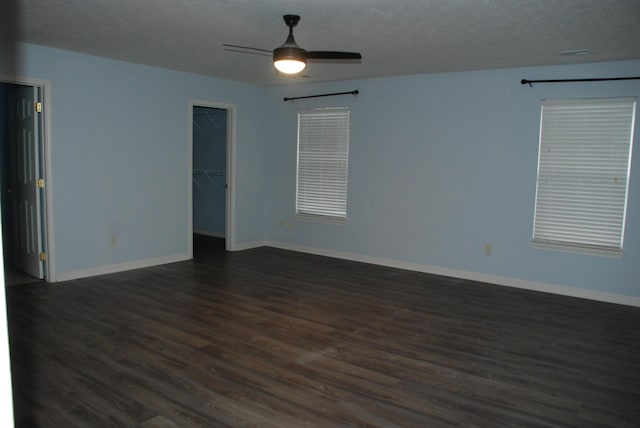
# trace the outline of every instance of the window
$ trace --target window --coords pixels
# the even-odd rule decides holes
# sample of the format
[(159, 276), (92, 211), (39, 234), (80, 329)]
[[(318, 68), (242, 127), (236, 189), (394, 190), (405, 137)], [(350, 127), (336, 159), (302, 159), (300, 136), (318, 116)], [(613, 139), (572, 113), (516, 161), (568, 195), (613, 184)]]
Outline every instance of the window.
[(348, 163), (349, 129), (350, 110), (346, 108), (328, 108), (298, 111), (298, 150), (297, 169), (296, 214), (300, 216), (342, 222), (346, 220), (347, 179)]
[(622, 249), (630, 167), (636, 102), (634, 98), (611, 98), (605, 99), (550, 100), (542, 102), (536, 199), (534, 218), (533, 242), (578, 250), (620, 253)]

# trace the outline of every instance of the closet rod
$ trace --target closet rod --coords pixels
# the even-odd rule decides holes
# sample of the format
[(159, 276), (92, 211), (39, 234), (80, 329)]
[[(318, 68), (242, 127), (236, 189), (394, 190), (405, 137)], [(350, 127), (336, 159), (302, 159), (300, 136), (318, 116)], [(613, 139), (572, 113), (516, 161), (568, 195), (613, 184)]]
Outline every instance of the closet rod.
[(346, 95), (350, 94), (355, 96), (359, 94), (359, 90), (353, 90), (355, 91), (344, 92), (334, 93), (322, 94), (306, 96), (296, 97), (284, 97), (283, 100), (284, 102), (300, 99), (314, 98), (321, 97), (327, 97), (331, 96)]
[(574, 79), (563, 79), (541, 80), (533, 80), (523, 79), (519, 82), (523, 85), (527, 84), (531, 87), (533, 83), (551, 83), (574, 82), (584, 82), (607, 81), (632, 80), (640, 80), (640, 75), (635, 77), (627, 77), (605, 78), (596, 78)]

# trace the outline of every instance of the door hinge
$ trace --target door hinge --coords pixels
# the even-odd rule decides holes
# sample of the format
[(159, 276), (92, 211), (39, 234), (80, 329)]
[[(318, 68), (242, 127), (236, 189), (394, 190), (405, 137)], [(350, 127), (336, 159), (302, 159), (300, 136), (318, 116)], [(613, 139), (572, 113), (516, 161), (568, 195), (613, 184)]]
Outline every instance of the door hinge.
[(45, 252), (41, 252), (40, 254), (39, 252), (39, 259), (42, 263), (43, 262), (47, 260), (47, 257)]
[(37, 113), (41, 113), (42, 111), (43, 105), (42, 107), (42, 102), (36, 102), (35, 107), (35, 109)]
[(44, 179), (41, 178), (37, 180), (37, 188), (43, 189), (45, 186), (45, 184)]

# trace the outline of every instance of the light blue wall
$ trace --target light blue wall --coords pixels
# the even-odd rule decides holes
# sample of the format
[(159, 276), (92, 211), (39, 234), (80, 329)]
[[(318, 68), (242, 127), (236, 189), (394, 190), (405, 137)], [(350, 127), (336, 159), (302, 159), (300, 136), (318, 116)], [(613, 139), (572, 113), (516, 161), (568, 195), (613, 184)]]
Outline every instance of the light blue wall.
[[(640, 61), (415, 76), (271, 88), (265, 88), (24, 44), (20, 49), (20, 76), (50, 81), (55, 232), (58, 273), (187, 253), (187, 152), (189, 99), (237, 105), (235, 234), (237, 243), (275, 242), (448, 269), (640, 297), (640, 173), (637, 153), (633, 160), (623, 259), (552, 252), (530, 247), (534, 203), (540, 100), (550, 98), (640, 96), (640, 81), (520, 86), (520, 79), (568, 78), (640, 75)], [(295, 220), (296, 116), (297, 109), (330, 106), (351, 106), (351, 137), (347, 225)], [(358, 98), (347, 96), (283, 103), (282, 97), (360, 89)], [(492, 256), (484, 256), (485, 243), (494, 246)], [(111, 234), (117, 233), (117, 246), (110, 245)]]
[[(236, 243), (253, 242), (263, 239), (263, 225), (253, 217), (263, 207), (262, 168), (263, 154), (264, 90), (255, 86), (31, 45), (21, 45), (17, 74), (32, 79), (44, 79), (51, 83), (51, 109), (47, 117), (51, 122), (52, 136), (51, 140), (54, 195), (53, 199), (56, 265), (58, 274), (129, 262), (188, 254), (188, 182), (191, 178), (187, 172), (189, 100), (201, 100), (235, 105), (237, 109), (236, 150)], [(116, 246), (111, 243), (113, 233), (117, 235)]]
[[(227, 153), (227, 110), (221, 109), (201, 107), (194, 107), (193, 126), (193, 169), (207, 172), (224, 174), (226, 170)], [(224, 237), (226, 232), (226, 174), (224, 175), (193, 175), (193, 228), (195, 232), (213, 236)]]
[[(633, 160), (624, 249), (626, 254), (621, 259), (554, 252), (530, 247), (534, 206), (540, 106), (541, 99), (554, 98), (640, 96), (640, 81), (553, 84), (522, 86), (519, 79), (541, 79), (640, 76), (640, 61), (427, 75), (269, 89), (270, 146), (265, 158), (265, 171), (269, 184), (267, 234), (270, 241), (455, 270), (640, 297), (640, 157), (636, 154)], [(348, 207), (347, 225), (321, 223), (295, 219), (296, 113), (299, 108), (350, 106), (351, 111)], [(323, 98), (284, 103), (281, 98), (360, 89), (360, 95)], [(493, 246), (491, 257), (484, 254), (485, 243)], [(637, 132), (634, 145), (639, 146)]]

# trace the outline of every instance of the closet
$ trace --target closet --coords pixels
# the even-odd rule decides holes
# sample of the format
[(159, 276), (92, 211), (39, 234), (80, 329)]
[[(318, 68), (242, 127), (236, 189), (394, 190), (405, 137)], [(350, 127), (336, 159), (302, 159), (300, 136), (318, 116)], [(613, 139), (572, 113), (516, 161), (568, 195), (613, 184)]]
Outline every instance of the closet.
[(227, 122), (228, 111), (224, 109), (194, 106), (193, 111), (193, 226), (194, 234), (204, 235), (221, 238), (226, 238), (226, 193), (227, 173), (226, 168), (227, 152)]

